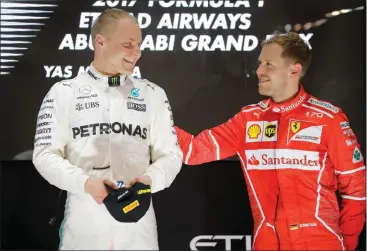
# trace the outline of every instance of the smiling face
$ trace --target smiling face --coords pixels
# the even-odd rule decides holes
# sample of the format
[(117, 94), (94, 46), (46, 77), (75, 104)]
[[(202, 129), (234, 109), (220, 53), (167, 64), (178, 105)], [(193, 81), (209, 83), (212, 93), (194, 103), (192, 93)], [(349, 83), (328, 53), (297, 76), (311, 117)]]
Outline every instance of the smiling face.
[(297, 93), (299, 89), (300, 80), (304, 75), (309, 67), (312, 55), (309, 47), (297, 33), (291, 32), (283, 34), (276, 33), (269, 38), (263, 41), (262, 45), (263, 47), (258, 59), (258, 65), (257, 74), (259, 81), (258, 85), (260, 94), (262, 95), (271, 97), (275, 102), (281, 102), (289, 99)]
[(129, 75), (133, 73), (134, 67), (141, 55), (140, 45), (142, 41), (142, 32), (135, 18), (125, 11), (120, 9), (108, 9), (99, 16), (92, 28), (92, 35), (95, 54), (95, 63), (101, 72), (108, 75), (121, 75), (119, 74)]
[(259, 92), (261, 95), (268, 96), (272, 97), (278, 95), (283, 92), (286, 88), (289, 81), (290, 65), (289, 61), (283, 58), (282, 55), (283, 50), (282, 47), (276, 44), (269, 44), (264, 46), (258, 60), (258, 65), (257, 74), (259, 81), (258, 88), (259, 86)]
[(129, 18), (120, 18), (116, 23), (111, 26), (108, 32), (104, 35), (100, 34), (96, 36), (96, 45), (99, 46), (101, 58), (102, 58), (107, 69), (111, 72), (118, 74), (124, 74), (129, 75), (133, 73), (134, 67), (141, 55), (140, 45), (142, 40), (142, 36), (141, 31), (139, 26), (133, 19)]

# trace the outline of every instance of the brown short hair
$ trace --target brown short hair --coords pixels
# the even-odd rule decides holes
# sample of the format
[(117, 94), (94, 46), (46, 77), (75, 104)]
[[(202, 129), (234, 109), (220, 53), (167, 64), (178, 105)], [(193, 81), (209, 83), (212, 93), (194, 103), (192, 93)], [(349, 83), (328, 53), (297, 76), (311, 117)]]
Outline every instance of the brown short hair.
[(269, 44), (275, 44), (279, 45), (283, 48), (282, 57), (290, 59), (296, 61), (294, 62), (302, 65), (302, 70), (301, 77), (304, 76), (308, 69), (311, 61), (312, 55), (311, 50), (309, 46), (298, 34), (294, 32), (282, 33), (275, 32), (271, 37), (267, 39), (262, 42), (262, 46)]
[(92, 26), (91, 31), (92, 38), (93, 44), (94, 46), (94, 41), (97, 34), (103, 34), (109, 27), (112, 24), (119, 19), (124, 18), (129, 18), (133, 19), (136, 23), (138, 23), (134, 16), (133, 16), (128, 12), (122, 9), (114, 8), (109, 8), (111, 9), (107, 9), (103, 12), (100, 15), (95, 21)]

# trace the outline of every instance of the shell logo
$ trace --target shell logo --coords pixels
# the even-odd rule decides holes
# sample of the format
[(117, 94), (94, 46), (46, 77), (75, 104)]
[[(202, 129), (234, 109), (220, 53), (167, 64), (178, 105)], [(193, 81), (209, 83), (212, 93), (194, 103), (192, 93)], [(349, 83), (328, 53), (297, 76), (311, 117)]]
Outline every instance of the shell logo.
[(257, 139), (260, 133), (261, 133), (261, 129), (259, 125), (255, 124), (251, 125), (248, 129), (247, 134), (248, 134), (250, 139)]

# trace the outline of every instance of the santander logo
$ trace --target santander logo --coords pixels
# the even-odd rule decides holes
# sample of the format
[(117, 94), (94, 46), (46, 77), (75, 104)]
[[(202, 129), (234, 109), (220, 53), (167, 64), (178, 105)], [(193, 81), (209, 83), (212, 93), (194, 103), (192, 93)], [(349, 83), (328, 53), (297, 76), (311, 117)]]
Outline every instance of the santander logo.
[(259, 165), (260, 164), (259, 159), (258, 161), (254, 155), (252, 155), (252, 156), (248, 161), (249, 164), (252, 165)]
[(280, 169), (290, 169), (313, 170), (320, 170), (319, 152), (306, 151), (283, 149), (263, 149), (261, 150), (247, 150), (245, 151), (247, 159), (247, 170), (255, 169), (259, 170)]

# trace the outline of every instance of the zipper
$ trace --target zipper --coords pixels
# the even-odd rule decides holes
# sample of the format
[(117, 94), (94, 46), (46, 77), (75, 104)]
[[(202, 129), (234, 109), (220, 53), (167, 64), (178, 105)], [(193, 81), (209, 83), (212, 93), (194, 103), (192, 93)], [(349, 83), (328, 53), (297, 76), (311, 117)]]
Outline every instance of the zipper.
[[(110, 87), (108, 85), (108, 112), (109, 114), (108, 118), (109, 120), (108, 122), (111, 126), (111, 108), (112, 96)], [(111, 168), (111, 172), (113, 175), (112, 162), (112, 151), (111, 153), (112, 145), (112, 130), (110, 130), (109, 137), (109, 164)]]
[(275, 210), (274, 225), (274, 229), (278, 242), (278, 250), (280, 250), (280, 241), (277, 231), (276, 226), (277, 212), (279, 200), (279, 196), (281, 195), (277, 195), (276, 206)]
[[(274, 230), (277, 238), (278, 244), (278, 250), (280, 250), (280, 241), (278, 233), (276, 228), (277, 220), (277, 212), (279, 204), (279, 200), (281, 191), (280, 187), (278, 174), (277, 167), (275, 167), (276, 177), (277, 177), (278, 191), (279, 192), (277, 196), (276, 203), (275, 213), (274, 218)], [(281, 125), (282, 112), (280, 115), (278, 119), (277, 118), (278, 123), (277, 134), (277, 140), (275, 148), (275, 153), (278, 148), (279, 137), (283, 135), (279, 135), (280, 131), (279, 129)]]

